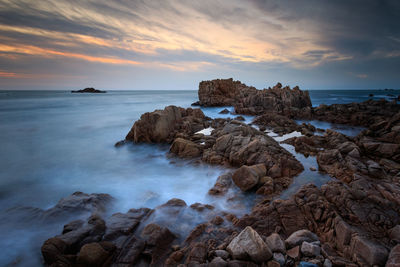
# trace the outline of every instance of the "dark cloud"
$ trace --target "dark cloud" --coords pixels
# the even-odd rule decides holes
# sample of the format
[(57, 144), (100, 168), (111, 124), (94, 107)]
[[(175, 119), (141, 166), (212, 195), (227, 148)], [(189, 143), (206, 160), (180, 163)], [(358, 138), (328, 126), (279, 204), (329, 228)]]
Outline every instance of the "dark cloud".
[(386, 51), (388, 52), (399, 48), (398, 44), (390, 37), (400, 37), (400, 1), (396, 0), (383, 0), (379, 1), (373, 0), (348, 0), (326, 1), (313, 0), (303, 1), (291, 1), (287, 0), (279, 1), (254, 0), (253, 2), (256, 6), (264, 11), (266, 15), (272, 16), (282, 21), (288, 21), (311, 27), (322, 36), (321, 44), (326, 45), (337, 51), (341, 52), (354, 56), (368, 56), (372, 54), (377, 50)]

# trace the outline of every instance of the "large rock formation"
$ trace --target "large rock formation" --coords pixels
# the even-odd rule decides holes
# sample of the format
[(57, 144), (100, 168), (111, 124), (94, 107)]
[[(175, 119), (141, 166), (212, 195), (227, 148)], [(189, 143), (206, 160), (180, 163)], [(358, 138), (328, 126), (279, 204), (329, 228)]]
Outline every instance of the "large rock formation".
[(186, 109), (174, 106), (168, 106), (163, 110), (156, 110), (152, 112), (144, 113), (139, 120), (135, 122), (129, 133), (127, 134), (126, 139), (127, 141), (151, 143), (171, 143), (178, 133), (182, 135), (187, 134), (191, 134), (204, 128), (206, 128), (206, 118), (200, 109), (194, 109), (190, 108)]
[(238, 102), (241, 99), (255, 93), (257, 90), (256, 88), (247, 86), (239, 81), (235, 81), (231, 78), (229, 79), (219, 79), (208, 81), (203, 81), (199, 83), (199, 88), (198, 92), (199, 100), (199, 104), (203, 106), (232, 106)]
[(217, 79), (219, 80), (203, 81), (199, 84), (199, 89), (198, 93), (199, 97), (199, 104), (203, 106), (235, 106), (235, 112), (239, 114), (260, 114), (266, 112), (272, 112), (288, 114), (299, 112), (301, 110), (302, 113), (309, 113), (311, 106), (311, 101), (307, 91), (301, 91), (298, 86), (291, 89), (288, 86), (284, 87), (279, 83), (272, 88), (261, 90), (257, 90), (256, 88), (247, 86), (238, 81), (233, 81), (233, 79)]

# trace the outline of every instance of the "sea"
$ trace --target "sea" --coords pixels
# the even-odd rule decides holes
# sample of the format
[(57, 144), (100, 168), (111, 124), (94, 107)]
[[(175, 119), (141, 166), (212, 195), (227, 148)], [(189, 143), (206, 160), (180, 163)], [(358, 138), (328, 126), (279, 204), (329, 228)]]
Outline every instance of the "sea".
[[(153, 208), (173, 198), (183, 199), (188, 205), (198, 202), (213, 204), (222, 209), (233, 209), (222, 200), (217, 200), (210, 197), (207, 193), (219, 176), (228, 170), (224, 167), (198, 164), (172, 158), (167, 155), (168, 145), (152, 144), (128, 145), (116, 148), (113, 144), (124, 139), (134, 123), (144, 113), (170, 105), (190, 107), (192, 103), (198, 100), (197, 91), (109, 91), (104, 94), (73, 94), (68, 91), (25, 91), (0, 91), (0, 266), (42, 266), (40, 247), (44, 240), (61, 233), (63, 225), (68, 221), (57, 222), (40, 227), (23, 214), (26, 207), (36, 208), (45, 210), (54, 206), (61, 198), (66, 197), (77, 191), (88, 193), (107, 193), (116, 198), (109, 212), (126, 212), (132, 208), (148, 207)], [(309, 90), (313, 105), (359, 102), (371, 99), (382, 99), (392, 100), (400, 94), (400, 90)], [(294, 179), (293, 184), (282, 194), (281, 198), (287, 198), (302, 185), (310, 182), (320, 186), (330, 179), (327, 175), (311, 172), (308, 167), (317, 167), (314, 157), (306, 157), (296, 153), (291, 145), (282, 145), (299, 159), (305, 165), (305, 171)], [(357, 135), (363, 128), (329, 124), (325, 122), (312, 121), (315, 126), (324, 129), (333, 128), (348, 135)], [(235, 117), (230, 114), (218, 114), (224, 107), (201, 109), (208, 117)], [(286, 138), (268, 133), (279, 141)], [(247, 124), (251, 122), (253, 116), (245, 116)]]

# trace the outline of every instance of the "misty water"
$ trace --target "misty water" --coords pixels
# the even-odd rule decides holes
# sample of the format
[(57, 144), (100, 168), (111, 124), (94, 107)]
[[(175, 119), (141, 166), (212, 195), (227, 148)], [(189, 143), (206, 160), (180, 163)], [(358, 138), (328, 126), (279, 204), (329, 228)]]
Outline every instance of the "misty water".
[[(172, 198), (181, 198), (189, 205), (196, 202), (213, 204), (222, 208), (229, 208), (223, 200), (212, 199), (207, 193), (215, 182), (218, 176), (227, 171), (225, 168), (203, 164), (192, 164), (183, 160), (172, 159), (165, 156), (169, 147), (165, 145), (128, 145), (118, 148), (113, 147), (116, 142), (123, 139), (140, 115), (170, 105), (189, 107), (191, 103), (197, 101), (197, 91), (111, 91), (105, 94), (73, 94), (69, 92), (51, 91), (0, 91), (0, 251), (0, 267), (9, 264), (23, 266), (32, 266), (41, 265), (40, 247), (44, 240), (61, 232), (65, 220), (44, 226), (22, 219), (16, 225), (9, 210), (18, 207), (31, 207), (46, 209), (53, 207), (61, 198), (66, 197), (77, 191), (88, 193), (108, 193), (116, 199), (109, 212), (125, 212), (132, 208), (148, 207), (153, 208)], [(319, 185), (327, 181), (308, 171), (308, 165), (315, 165), (315, 159), (295, 155), (304, 164), (306, 170), (287, 192), (285, 198), (303, 183), (313, 182)], [(330, 92), (310, 91), (313, 103), (329, 103), (342, 92)], [(223, 108), (203, 108), (206, 115), (212, 117), (236, 117), (230, 114), (218, 114)], [(347, 91), (340, 101), (336, 99), (336, 103), (346, 102)], [(359, 93), (359, 100), (368, 97), (368, 93)], [(282, 145), (291, 152), (295, 153), (290, 145)], [(252, 116), (244, 116), (247, 122), (251, 122)]]

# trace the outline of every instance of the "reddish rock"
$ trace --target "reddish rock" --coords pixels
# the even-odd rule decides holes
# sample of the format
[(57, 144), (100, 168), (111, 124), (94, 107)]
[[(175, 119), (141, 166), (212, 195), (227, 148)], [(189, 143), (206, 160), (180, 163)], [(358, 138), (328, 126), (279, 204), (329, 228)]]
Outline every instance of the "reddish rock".
[(233, 173), (233, 174), (232, 178), (235, 184), (243, 191), (247, 191), (251, 189), (256, 186), (259, 182), (260, 178), (266, 175), (266, 169), (264, 164), (259, 164), (257, 165), (247, 166), (245, 165), (241, 167)]
[(170, 148), (170, 152), (180, 157), (185, 158), (191, 158), (198, 157), (202, 154), (202, 150), (201, 146), (189, 140), (188, 140), (181, 138), (176, 138), (173, 142)]

